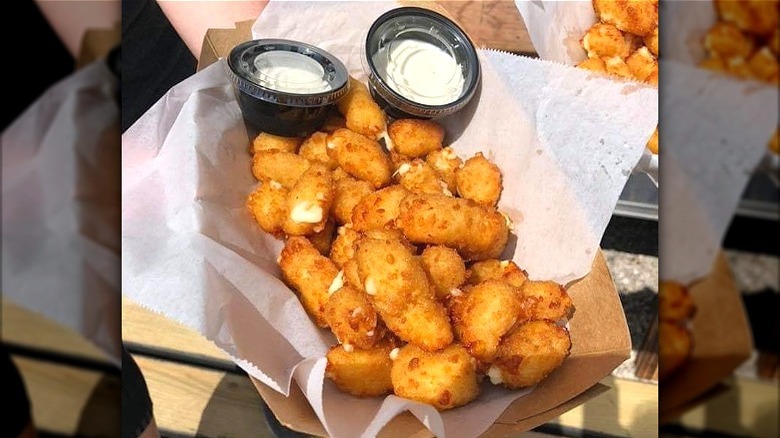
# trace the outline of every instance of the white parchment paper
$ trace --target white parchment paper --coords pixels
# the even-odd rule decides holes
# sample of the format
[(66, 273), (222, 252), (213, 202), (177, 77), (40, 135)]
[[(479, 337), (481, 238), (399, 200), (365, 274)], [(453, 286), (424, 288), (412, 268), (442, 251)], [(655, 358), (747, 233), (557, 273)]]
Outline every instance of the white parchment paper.
[[(358, 399), (339, 392), (328, 380), (323, 381), (326, 350), (335, 342), (332, 336), (311, 323), (294, 294), (281, 282), (276, 260), (282, 244), (261, 231), (244, 209), (245, 198), (257, 184), (251, 173), (251, 157), (246, 153), (248, 141), (234, 93), (225, 75), (225, 63), (221, 60), (174, 87), (123, 135), (123, 291), (133, 300), (197, 330), (230, 354), (245, 371), (286, 395), (293, 380), (300, 386), (330, 436), (372, 436), (400, 411), (409, 410), (438, 436), (473, 437), (486, 430), (512, 401), (527, 393), (486, 386), (477, 400), (468, 406), (440, 414), (430, 407), (392, 396), (382, 399)], [(534, 278), (568, 282), (588, 274), (606, 224), (629, 174), (643, 153), (644, 142), (657, 124), (657, 90), (632, 83), (619, 83), (567, 66), (490, 51), (480, 51), (483, 74), (481, 93), (462, 112), (443, 120), (454, 149), (465, 157), (482, 150), (503, 169), (505, 187), (500, 206), (514, 221), (517, 238), (507, 253)], [(359, 52), (363, 34), (376, 17), (396, 5), (389, 3), (331, 3), (271, 2), (253, 27), (254, 37), (282, 37), (315, 44), (341, 58), (353, 74), (361, 71)]]
[(78, 332), (105, 351), (115, 363), (121, 364), (119, 241), (120, 231), (120, 189), (119, 185), (120, 151), (119, 113), (115, 98), (117, 82), (101, 59), (60, 82), (47, 91), (2, 133), (2, 295), (27, 309), (41, 314)]
[[(580, 42), (583, 36), (598, 19), (594, 11), (591, 0), (552, 1), (548, 0), (515, 0), (516, 5), (522, 16), (533, 45), (540, 58), (549, 60), (573, 66), (588, 57)], [(659, 183), (659, 157), (648, 150), (644, 150), (642, 159), (638, 162), (636, 170), (646, 173), (657, 187)]]

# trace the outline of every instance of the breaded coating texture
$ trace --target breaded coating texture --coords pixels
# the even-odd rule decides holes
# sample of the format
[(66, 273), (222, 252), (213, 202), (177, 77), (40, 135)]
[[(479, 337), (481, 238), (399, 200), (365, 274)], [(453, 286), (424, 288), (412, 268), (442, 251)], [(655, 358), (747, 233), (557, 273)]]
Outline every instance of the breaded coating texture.
[(395, 221), (399, 214), (401, 201), (409, 195), (409, 192), (401, 186), (395, 185), (377, 191), (363, 198), (354, 208), (352, 214), (352, 222), (353, 226), (356, 230), (363, 231), (371, 229), (381, 229), (389, 226), (393, 226)]
[(298, 154), (311, 162), (317, 162), (325, 166), (331, 171), (335, 169), (338, 165), (335, 161), (328, 156), (327, 149), (327, 144), (328, 132), (315, 132), (304, 141), (300, 146)]
[(679, 321), (688, 319), (694, 316), (696, 308), (690, 295), (687, 288), (676, 282), (666, 281), (661, 281), (659, 285), (658, 304), (658, 309), (659, 319), (664, 320), (672, 320)]
[(561, 365), (570, 352), (571, 342), (568, 330), (549, 321), (531, 321), (520, 326), (508, 334), (501, 342), (497, 357), (488, 371), (491, 382), (513, 389), (532, 386), (538, 383), (548, 376), (551, 372)]
[(463, 164), (462, 160), (457, 156), (451, 148), (447, 147), (430, 152), (426, 157), (426, 162), (435, 169), (441, 179), (446, 183), (448, 190), (452, 193), (457, 193), (457, 185), (456, 172)]
[(469, 200), (438, 195), (430, 195), (410, 194), (401, 201), (399, 214), (396, 223), (411, 243), (419, 243), (448, 246), (457, 250), (465, 260), (470, 261), (494, 258), (501, 254), (507, 243), (509, 230), (505, 218), (494, 209), (483, 206)]
[(334, 199), (331, 212), (338, 223), (345, 224), (352, 222), (352, 216), (355, 206), (366, 197), (375, 191), (369, 182), (355, 179), (350, 177), (345, 177), (336, 181)]
[(456, 172), (457, 184), (457, 189), (460, 196), (486, 206), (495, 206), (499, 199), (502, 189), (502, 176), (500, 170), (497, 166), (486, 159), (480, 151), (476, 155), (468, 159), (460, 169)]
[(338, 228), (336, 237), (331, 246), (330, 253), (330, 257), (335, 264), (340, 267), (343, 267), (345, 263), (354, 257), (355, 244), (361, 236), (352, 226), (343, 226)]
[(468, 287), (460, 294), (453, 294), (450, 299), (449, 304), (450, 315), (457, 339), (468, 351), (471, 355), (480, 361), (485, 362), (491, 362), (497, 353), (501, 339), (517, 322), (522, 309), (522, 300), (515, 287), (499, 280), (488, 280), (475, 286)]
[(711, 53), (716, 54), (723, 58), (739, 57), (746, 58), (750, 56), (754, 49), (754, 45), (753, 40), (745, 35), (734, 25), (730, 23), (718, 22), (711, 28), (707, 32), (704, 37), (704, 47)]
[(623, 58), (628, 57), (632, 49), (632, 40), (616, 27), (614, 25), (602, 23), (595, 23), (586, 33), (582, 40), (583, 47), (587, 52), (589, 58), (611, 57), (616, 56)]
[(434, 168), (425, 161), (419, 158), (407, 163), (401, 164), (395, 173), (398, 183), (412, 193), (433, 194), (444, 194), (452, 197), (452, 193), (444, 181), (440, 179), (439, 175)]
[(317, 249), (304, 237), (293, 236), (287, 240), (279, 258), (279, 264), (285, 281), (295, 290), (299, 292), (300, 299), (306, 311), (319, 326), (324, 328), (328, 326), (324, 314), (329, 297), (328, 291), (334, 279), (338, 273), (338, 269), (334, 263), (326, 257), (321, 255)]
[(436, 122), (431, 120), (413, 119), (399, 119), (390, 124), (388, 128), (388, 133), (393, 143), (393, 150), (401, 154), (411, 158), (415, 158), (422, 157), (431, 152), (442, 148), (442, 143), (444, 139), (444, 129)]
[(624, 78), (633, 78), (631, 71), (623, 58), (615, 57), (607, 58), (604, 59), (606, 71), (610, 74), (616, 76)]
[(715, 3), (720, 16), (724, 20), (734, 24), (741, 30), (756, 35), (765, 36), (769, 36), (778, 28), (778, 2), (774, 0), (750, 0), (746, 1), (724, 0), (716, 0)]
[(346, 129), (339, 129), (328, 136), (327, 143), (328, 156), (337, 162), (340, 167), (355, 178), (369, 182), (376, 190), (390, 183), (392, 173), (391, 164), (388, 157), (383, 151), (381, 145), (374, 140)]
[(458, 288), (466, 281), (466, 270), (464, 262), (458, 253), (453, 249), (443, 246), (432, 246), (423, 250), (420, 259), (430, 281), (434, 288), (437, 298), (441, 300), (447, 297), (452, 289)]
[(592, 71), (596, 72), (605, 73), (607, 72), (605, 62), (600, 58), (588, 58), (577, 64), (577, 68), (578, 67)]
[(262, 151), (280, 151), (293, 153), (297, 152), (303, 141), (303, 139), (296, 137), (282, 137), (262, 132), (252, 141), (251, 150), (252, 154)]
[(290, 191), (287, 204), (287, 217), (283, 227), (286, 233), (292, 235), (305, 235), (319, 232), (323, 230), (327, 221), (334, 194), (334, 184), (331, 172), (324, 166), (318, 163), (314, 163), (301, 176)]
[(286, 219), (288, 190), (275, 181), (268, 181), (260, 183), (260, 186), (249, 195), (246, 204), (247, 208), (261, 228), (265, 231), (277, 237), (283, 235), (283, 225)]
[(658, 67), (657, 61), (650, 52), (647, 47), (643, 46), (631, 54), (626, 61), (626, 63), (630, 71), (634, 78), (640, 81), (646, 81)]
[(276, 151), (261, 151), (254, 154), (253, 159), (253, 166), (252, 170), (255, 177), (261, 181), (276, 181), (287, 189), (291, 189), (300, 177), (309, 167), (311, 163), (306, 159), (293, 153)]
[(659, 57), (659, 44), (658, 37), (659, 29), (657, 26), (651, 34), (644, 37), (644, 43), (655, 57)]
[(391, 377), (392, 362), (389, 355), (394, 347), (392, 343), (387, 342), (367, 350), (352, 349), (349, 353), (342, 345), (332, 346), (327, 355), (327, 364), (325, 374), (342, 391), (360, 397), (371, 397), (380, 396), (390, 393), (393, 388)]
[(335, 222), (331, 219), (327, 219), (322, 230), (306, 236), (315, 248), (323, 255), (327, 256), (329, 254), (334, 237), (335, 229)]
[(419, 346), (428, 351), (438, 350), (450, 344), (453, 338), (450, 323), (444, 307), (436, 299), (425, 272), (417, 258), (400, 241), (363, 238), (358, 243), (355, 255), (358, 265), (360, 279), (375, 308), (388, 328), (401, 339)]
[(496, 259), (489, 259), (472, 264), (469, 270), (468, 283), (474, 285), (490, 280), (501, 280), (517, 288), (521, 287), (528, 279), (526, 274), (512, 261), (500, 261)]
[(759, 50), (749, 59), (748, 64), (753, 76), (758, 79), (773, 84), (778, 85), (778, 59), (769, 48), (765, 46)]
[(353, 132), (358, 133), (372, 139), (377, 139), (381, 133), (386, 132), (386, 125), (385, 116), (378, 104), (371, 98), (369, 91), (366, 85), (350, 77), (350, 90), (337, 104), (339, 111), (345, 118), (346, 127)]
[(526, 299), (530, 300), (529, 315), (531, 319), (538, 320), (549, 320), (554, 322), (570, 318), (575, 310), (571, 299), (563, 287), (554, 282), (548, 281), (529, 281), (523, 283), (520, 289), (521, 295)]
[(648, 150), (649, 150), (654, 154), (658, 154), (659, 152), (659, 136), (658, 129), (657, 126), (652, 135), (648, 141), (646, 146)]
[(663, 380), (679, 368), (686, 362), (692, 351), (693, 347), (693, 340), (690, 331), (680, 322), (664, 320), (659, 320), (658, 344), (659, 380)]
[[(325, 319), (333, 332), (341, 344), (350, 345), (358, 349), (368, 349), (373, 347), (382, 334), (378, 327), (379, 319), (365, 292), (349, 285), (345, 285), (331, 294), (325, 308)], [(335, 284), (331, 286), (332, 291), (339, 284)]]
[(395, 394), (413, 400), (433, 405), (439, 410), (445, 410), (464, 405), (477, 397), (479, 390), (475, 363), (462, 346), (454, 344), (443, 350), (434, 353), (425, 351), (413, 345), (409, 344), (401, 348), (392, 364), (391, 377)]
[(639, 36), (645, 36), (652, 33), (654, 29), (658, 26), (658, 5), (657, 0), (593, 0), (594, 9), (596, 13), (603, 22), (615, 25), (619, 29), (625, 32), (629, 32)]

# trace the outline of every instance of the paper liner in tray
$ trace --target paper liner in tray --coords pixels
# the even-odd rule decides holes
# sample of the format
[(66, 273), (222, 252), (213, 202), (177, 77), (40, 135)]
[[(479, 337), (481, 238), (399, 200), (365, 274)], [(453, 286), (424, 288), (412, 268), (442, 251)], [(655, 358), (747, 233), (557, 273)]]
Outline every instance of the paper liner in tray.
[[(475, 436), (487, 429), (512, 401), (525, 394), (485, 385), (477, 402), (441, 415), (432, 408), (393, 397), (386, 399), (358, 399), (339, 392), (322, 378), (325, 351), (336, 340), (309, 320), (294, 294), (281, 282), (276, 260), (282, 243), (263, 233), (243, 208), (246, 197), (256, 184), (251, 172), (251, 158), (246, 151), (249, 139), (221, 60), (174, 87), (123, 135), (123, 292), (133, 300), (199, 331), (234, 358), (250, 375), (279, 392), (289, 394), (292, 384), (300, 387), (328, 433), (339, 437), (371, 435), (401, 410), (409, 408), (435, 433), (452, 437)], [(635, 84), (622, 84), (563, 65), (489, 51), (480, 51), (483, 74), (481, 91), (469, 108), (443, 121), (452, 147), (464, 158), (481, 150), (502, 168), (505, 188), (499, 208), (514, 220), (516, 238), (506, 253), (535, 279), (552, 279), (564, 284), (574, 282), (571, 291), (578, 310), (570, 324), (574, 341), (573, 357), (528, 396), (520, 398), (501, 418), (511, 423), (563, 404), (596, 383), (627, 357), (630, 347), (624, 315), (598, 246), (623, 186), (645, 147), (640, 138), (649, 136), (656, 124), (656, 90)], [(357, 3), (346, 6), (333, 3), (271, 2), (255, 25), (270, 37), (282, 36), (318, 45), (343, 60), (351, 71), (359, 71), (354, 55), (363, 32), (374, 19), (395, 4)]]

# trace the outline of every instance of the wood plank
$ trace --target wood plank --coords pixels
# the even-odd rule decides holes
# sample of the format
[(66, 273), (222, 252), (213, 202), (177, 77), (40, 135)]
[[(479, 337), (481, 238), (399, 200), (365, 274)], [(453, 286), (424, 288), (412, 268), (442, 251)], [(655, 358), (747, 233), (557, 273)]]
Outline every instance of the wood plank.
[(523, 20), (513, 1), (503, 0), (479, 0), (477, 1), (437, 1), (436, 3), (445, 8), (454, 19), (461, 25), (477, 46), (501, 50), (515, 53), (534, 54), (535, 50), (532, 44)]
[(119, 436), (121, 412), (121, 383), (117, 376), (107, 376), (103, 374), (62, 365), (15, 356), (13, 358), (23, 378), (32, 407), (32, 414), (37, 428), (44, 431), (70, 436)]
[(2, 302), (2, 339), (6, 342), (17, 344), (42, 350), (65, 354), (109, 364), (108, 357), (105, 353), (89, 341), (73, 330), (13, 303), (5, 298)]
[(146, 309), (129, 299), (123, 296), (122, 305), (122, 334), (124, 342), (140, 344), (174, 352), (182, 353), (195, 357), (206, 357), (232, 364), (228, 355), (207, 339), (197, 332), (164, 316)]
[(232, 374), (143, 357), (138, 355), (133, 356), (145, 377), (154, 406), (155, 419), (159, 429), (199, 437), (238, 437), (274, 438), (269, 429), (264, 417), (262, 400), (246, 376)]

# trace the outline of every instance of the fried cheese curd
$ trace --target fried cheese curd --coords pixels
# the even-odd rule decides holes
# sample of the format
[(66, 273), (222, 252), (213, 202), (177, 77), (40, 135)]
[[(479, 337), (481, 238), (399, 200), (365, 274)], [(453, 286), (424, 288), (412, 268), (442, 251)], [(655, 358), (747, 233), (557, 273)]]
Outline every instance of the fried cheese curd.
[(666, 281), (662, 281), (659, 285), (659, 292), (658, 296), (659, 306), (659, 319), (679, 321), (688, 320), (694, 316), (696, 308), (690, 295), (687, 288), (676, 282)]
[(629, 56), (632, 49), (632, 41), (631, 37), (625, 34), (619, 29), (611, 24), (599, 23), (595, 23), (586, 33), (581, 42), (583, 47), (587, 52), (589, 58), (611, 57), (616, 56), (624, 59)]
[(562, 286), (554, 282), (548, 281), (531, 281), (529, 280), (524, 282), (520, 288), (520, 292), (522, 296), (530, 301), (528, 311), (531, 320), (547, 320), (555, 322), (565, 321), (571, 317), (574, 311), (574, 307), (571, 298)]
[(394, 392), (399, 396), (431, 404), (441, 411), (464, 405), (476, 398), (479, 393), (479, 387), (475, 361), (461, 345), (453, 344), (439, 351), (433, 352), (426, 351), (413, 344), (408, 344), (398, 350), (392, 362), (391, 379)]
[[(538, 288), (523, 294), (527, 276), (514, 262), (497, 260), (507, 245), (511, 225), (497, 207), (504, 186), (499, 167), (480, 152), (465, 160), (444, 143), (446, 136), (443, 128), (434, 120), (388, 120), (363, 85), (354, 81), (348, 96), (337, 104), (340, 115), (332, 114), (319, 130), (306, 138), (286, 138), (262, 134), (251, 141), (248, 150), (252, 155), (252, 173), (259, 182), (247, 192), (246, 211), (262, 230), (285, 242), (278, 260), (283, 281), (294, 291), (313, 323), (332, 332), (335, 340), (327, 355), (326, 375), (340, 390), (359, 397), (374, 397), (391, 393), (435, 406), (442, 411), (466, 404), (478, 395), (480, 382), (493, 363), (518, 352), (510, 336), (534, 318), (550, 318), (558, 322), (571, 303), (559, 288)], [(631, 45), (630, 56), (639, 40), (627, 38)], [(540, 331), (546, 344), (550, 335)]]
[(571, 347), (571, 340), (567, 329), (559, 326), (550, 321), (540, 320), (534, 320), (521, 325), (504, 337), (499, 346), (497, 355), (487, 373), (491, 383), (511, 388), (522, 388), (535, 385), (544, 379), (568, 357)]
[(693, 349), (693, 339), (690, 330), (686, 327), (684, 323), (678, 321), (660, 320), (658, 330), (658, 343), (659, 381), (663, 380), (673, 373), (686, 363)]
[(374, 397), (392, 393), (393, 385), (391, 378), (391, 369), (393, 365), (390, 354), (396, 346), (392, 341), (386, 340), (368, 349), (357, 349), (348, 344), (333, 345), (327, 354), (327, 362), (325, 374), (342, 391), (358, 397)]
[(652, 33), (658, 27), (658, 4), (657, 0), (593, 0), (594, 9), (600, 20), (604, 23), (611, 24), (623, 31), (627, 32), (640, 36), (646, 36)]

